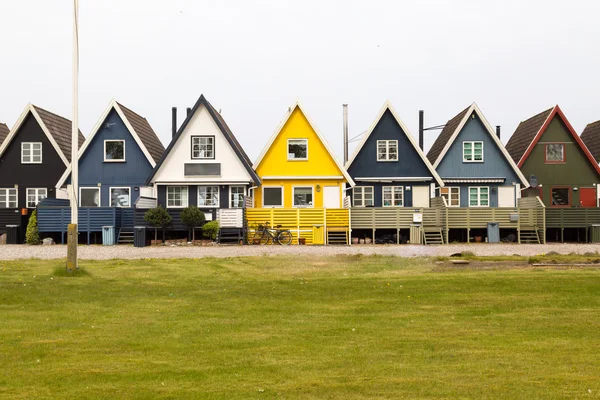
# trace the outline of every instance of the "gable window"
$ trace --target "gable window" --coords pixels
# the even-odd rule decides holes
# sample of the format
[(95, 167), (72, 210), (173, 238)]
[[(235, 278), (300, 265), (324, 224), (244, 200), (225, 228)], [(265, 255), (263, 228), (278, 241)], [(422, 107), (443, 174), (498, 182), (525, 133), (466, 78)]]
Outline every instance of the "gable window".
[(110, 207), (131, 207), (130, 187), (110, 187)]
[(42, 164), (42, 142), (22, 142), (21, 145), (21, 164)]
[(263, 187), (263, 207), (283, 207), (283, 187)]
[(192, 136), (192, 159), (214, 159), (215, 155), (214, 136)]
[(188, 186), (167, 186), (167, 207), (177, 208), (188, 207)]
[(550, 164), (551, 163), (565, 163), (565, 145), (561, 143), (550, 143), (545, 145), (545, 162)]
[(566, 187), (551, 187), (551, 203), (552, 207), (569, 207), (571, 204), (571, 197), (570, 188)]
[(293, 207), (313, 207), (313, 189), (312, 185), (307, 187), (293, 187)]
[(104, 162), (125, 162), (125, 140), (104, 140)]
[(100, 187), (94, 187), (88, 188), (80, 187), (80, 194), (79, 199), (80, 207), (100, 207), (101, 203), (100, 202)]
[(18, 196), (17, 189), (13, 188), (9, 188), (5, 189), (0, 189), (0, 208), (17, 208), (18, 202)]
[(374, 188), (367, 186), (355, 186), (353, 189), (353, 207), (372, 207), (374, 204)]
[(483, 154), (483, 142), (479, 141), (464, 141), (463, 144), (463, 162), (483, 162), (484, 159)]
[(398, 140), (377, 140), (377, 161), (398, 161)]
[(287, 160), (308, 160), (308, 139), (288, 139), (287, 153), (288, 153)]
[(26, 192), (27, 198), (27, 208), (36, 208), (36, 207), (39, 202), (47, 197), (47, 189), (45, 188), (27, 188)]
[(469, 207), (489, 207), (489, 187), (469, 187)]
[(383, 207), (403, 207), (403, 186), (386, 186), (382, 188), (383, 192)]
[(449, 207), (459, 207), (460, 205), (460, 187), (442, 187), (440, 190), (441, 196), (445, 198), (446, 202)]
[(219, 186), (198, 186), (198, 207), (219, 207)]
[(231, 186), (230, 189), (230, 205), (229, 203), (230, 208), (242, 208), (244, 205), (245, 187), (243, 186)]

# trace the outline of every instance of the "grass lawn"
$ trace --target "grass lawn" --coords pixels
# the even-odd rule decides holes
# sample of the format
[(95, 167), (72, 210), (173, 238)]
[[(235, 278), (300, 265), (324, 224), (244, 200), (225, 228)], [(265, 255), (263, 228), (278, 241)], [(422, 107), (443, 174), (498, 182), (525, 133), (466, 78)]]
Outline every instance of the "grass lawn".
[(432, 259), (406, 259), (386, 257), (341, 256), (328, 258), (300, 259), (278, 257), (192, 260), (84, 261), (80, 264), (89, 275), (68, 278), (54, 272), (64, 262), (35, 260), (0, 262), (0, 399), (114, 399), (118, 398), (221, 399), (358, 399), (362, 398), (419, 399), (600, 399), (600, 271), (599, 267), (561, 268), (487, 266), (482, 268), (439, 265)]

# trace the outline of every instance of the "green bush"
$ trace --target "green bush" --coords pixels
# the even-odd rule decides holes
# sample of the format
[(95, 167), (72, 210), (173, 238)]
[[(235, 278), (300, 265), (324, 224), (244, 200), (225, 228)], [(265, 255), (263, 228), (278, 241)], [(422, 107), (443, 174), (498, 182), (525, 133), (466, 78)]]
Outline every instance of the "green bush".
[(192, 241), (195, 240), (195, 228), (205, 223), (205, 216), (203, 212), (195, 206), (189, 206), (182, 210), (180, 217), (182, 221), (192, 232)]
[(203, 225), (202, 230), (203, 236), (208, 239), (212, 240), (216, 240), (217, 235), (219, 231), (219, 223), (216, 219), (215, 221), (210, 221)]
[(37, 220), (37, 211), (33, 211), (30, 217), (27, 228), (26, 233), (26, 243), (32, 245), (37, 245), (41, 243), (39, 235)]
[(155, 240), (157, 240), (157, 232), (158, 228), (163, 228), (172, 222), (172, 218), (169, 214), (166, 209), (159, 205), (158, 207), (147, 210), (144, 216), (144, 221), (152, 225), (155, 229)]

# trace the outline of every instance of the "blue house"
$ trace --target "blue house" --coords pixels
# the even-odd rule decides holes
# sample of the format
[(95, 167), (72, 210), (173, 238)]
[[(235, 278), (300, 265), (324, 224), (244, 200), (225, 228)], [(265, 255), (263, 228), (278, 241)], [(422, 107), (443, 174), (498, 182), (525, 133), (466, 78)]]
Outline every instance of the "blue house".
[(430, 207), (430, 198), (437, 188), (444, 186), (443, 182), (414, 140), (412, 136), (387, 100), (379, 114), (347, 163), (346, 168), (356, 185), (349, 194), (352, 200), (352, 207)]
[(529, 186), (528, 182), (510, 156), (477, 105), (473, 104), (448, 121), (441, 133), (428, 153), (427, 157), (445, 183), (445, 187), (440, 189), (440, 194), (445, 197), (449, 207), (514, 207), (522, 189)]

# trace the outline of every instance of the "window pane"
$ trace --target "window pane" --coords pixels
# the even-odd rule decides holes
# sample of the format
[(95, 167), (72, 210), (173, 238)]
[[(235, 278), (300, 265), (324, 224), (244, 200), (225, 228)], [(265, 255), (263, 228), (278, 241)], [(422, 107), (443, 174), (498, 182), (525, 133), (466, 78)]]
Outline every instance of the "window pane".
[(198, 206), (207, 206), (211, 207), (214, 206), (218, 206), (219, 202), (219, 190), (218, 186), (198, 186)]
[(242, 208), (244, 204), (244, 198), (245, 188), (242, 186), (234, 186), (229, 190), (231, 191), (230, 206), (232, 208)]
[(186, 207), (188, 203), (188, 186), (182, 186), (178, 187), (176, 186), (168, 186), (167, 189), (167, 207)]
[(111, 191), (111, 201), (110, 203), (111, 207), (130, 207), (130, 188), (112, 188)]
[(546, 147), (546, 160), (550, 162), (560, 162), (564, 161), (564, 145), (562, 144), (547, 144)]
[(124, 141), (105, 141), (105, 147), (106, 151), (105, 158), (107, 160), (124, 160)]
[(288, 141), (288, 159), (307, 159), (307, 140), (303, 139), (294, 139)]
[(313, 205), (313, 191), (312, 187), (297, 187), (293, 189), (294, 194), (293, 205), (296, 206), (301, 206), (308, 207)]
[(81, 188), (80, 193), (80, 203), (81, 207), (100, 207), (99, 189), (95, 188)]
[(552, 204), (554, 206), (567, 206), (570, 204), (569, 193), (569, 189), (567, 188), (552, 188), (551, 192)]
[(263, 206), (283, 206), (283, 188), (276, 188), (270, 187), (272, 188), (264, 188), (263, 195)]

